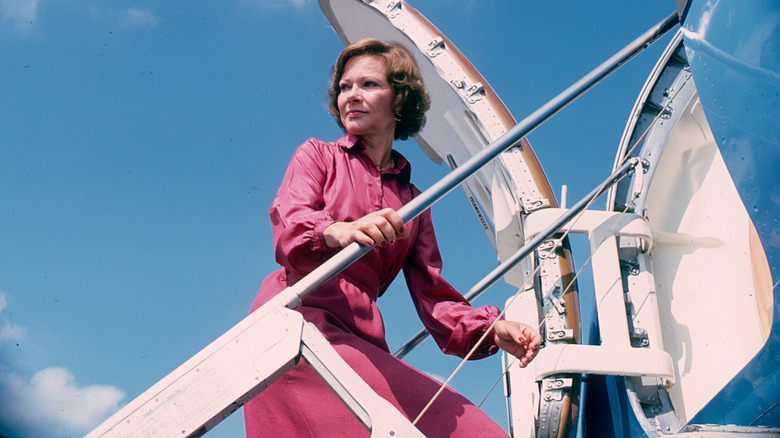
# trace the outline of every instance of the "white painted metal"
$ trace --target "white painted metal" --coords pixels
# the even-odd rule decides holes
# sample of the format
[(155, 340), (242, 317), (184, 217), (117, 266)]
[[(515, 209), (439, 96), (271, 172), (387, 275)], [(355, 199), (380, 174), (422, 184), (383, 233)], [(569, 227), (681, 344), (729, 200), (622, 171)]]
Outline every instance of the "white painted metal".
[(751, 237), (755, 231), (709, 130), (701, 130), (698, 126), (707, 126), (697, 98), (686, 107), (684, 124), (693, 124), (700, 135), (698, 139), (672, 136), (664, 151), (649, 189), (646, 214), (652, 218), (656, 243), (653, 259), (667, 350), (675, 359), (675, 366), (679, 374), (679, 385), (669, 391), (680, 421), (684, 423), (703, 407), (762, 347), (765, 337), (757, 309), (754, 273), (750, 255), (760, 248)]
[(323, 336), (312, 326), (305, 323), (300, 313), (274, 304), (260, 308), (92, 431), (86, 438), (145, 438), (192, 437), (201, 436), (252, 397), (260, 392), (293, 367), (301, 354), (307, 360), (372, 433), (371, 437), (424, 437), (411, 423), (387, 401), (377, 395), (341, 358)]
[[(671, 357), (663, 349), (661, 344), (656, 344), (654, 348), (632, 348), (626, 309), (617, 240), (618, 236), (636, 238), (645, 243), (641, 246), (650, 249), (652, 236), (647, 219), (633, 214), (586, 211), (566, 227), (569, 233), (587, 234), (592, 253), (594, 287), (601, 338), (601, 345), (547, 345), (530, 365), (535, 368), (537, 379), (559, 373), (575, 373), (635, 376), (651, 376), (665, 379), (665, 386), (671, 386), (675, 379), (675, 372)], [(546, 209), (528, 215), (526, 230), (529, 236), (539, 232), (566, 211), (561, 209)], [(644, 299), (643, 311), (657, 315), (657, 309), (653, 309), (654, 302)], [(651, 327), (650, 338), (661, 338), (660, 327)], [(648, 296), (650, 291), (645, 291), (644, 296)], [(640, 294), (638, 290), (632, 293)]]
[[(743, 368), (761, 348), (768, 334), (771, 306), (761, 305), (762, 296), (771, 298), (771, 278), (765, 256), (753, 225), (721, 156), (700, 104), (697, 90), (687, 63), (682, 37), (679, 33), (668, 47), (639, 96), (624, 134), (616, 160), (616, 165), (629, 157), (640, 157), (650, 163), (648, 172), (641, 177), (626, 181), (610, 194), (609, 205), (621, 210), (624, 206), (649, 219), (654, 242), (648, 257), (640, 258), (640, 270), (652, 273), (651, 280), (632, 277), (632, 281), (651, 282), (652, 300), (657, 301), (657, 321), (643, 316), (642, 328), (660, 324), (664, 350), (673, 358), (677, 382), (667, 392), (677, 422), (684, 425)], [(627, 387), (634, 398), (644, 390), (642, 382), (627, 380)], [(642, 308), (642, 300), (631, 292), (635, 307)], [(642, 411), (635, 406), (635, 411), (642, 422)], [(639, 196), (630, 196), (628, 191), (639, 191)]]
[(312, 324), (305, 324), (302, 342), (308, 351), (304, 351), (303, 356), (315, 370), (336, 392), (371, 432), (371, 437), (397, 437), (424, 438), (423, 434), (390, 403), (375, 393), (370, 387), (338, 354), (328, 342)]
[(250, 397), (265, 387), (293, 366), (294, 360), (298, 355), (302, 324), (302, 317), (294, 312), (279, 309), (247, 318), (138, 397), (91, 432), (88, 438), (107, 437), (162, 437), (198, 435), (201, 428), (228, 415)]
[[(539, 412), (540, 394), (537, 378), (536, 368), (531, 366), (522, 369), (511, 358), (507, 358), (506, 372), (509, 377), (506, 390), (509, 395), (509, 404), (511, 428), (514, 438), (536, 437), (536, 424)], [(537, 298), (533, 289), (529, 289), (521, 292), (515, 297), (506, 302), (505, 319), (523, 321), (536, 327), (540, 325), (540, 317), (537, 304)], [(538, 358), (530, 363), (534, 364)]]
[(628, 347), (606, 347), (602, 345), (590, 345), (566, 344), (544, 347), (533, 361), (533, 366), (536, 371), (536, 378), (540, 379), (551, 375), (571, 373), (621, 376), (656, 377), (672, 382), (675, 376), (673, 364), (669, 355), (662, 351)]

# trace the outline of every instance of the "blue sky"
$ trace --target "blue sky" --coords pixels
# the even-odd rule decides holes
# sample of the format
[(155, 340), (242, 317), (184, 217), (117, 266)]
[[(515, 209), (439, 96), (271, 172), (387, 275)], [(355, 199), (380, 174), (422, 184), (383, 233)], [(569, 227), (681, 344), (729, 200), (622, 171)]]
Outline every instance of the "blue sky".
[[(324, 107), (330, 67), (343, 46), (314, 1), (244, 0), (169, 2), (146, 1), (96, 2), (77, 0), (0, 0), (0, 436), (81, 436), (244, 317), (264, 276), (275, 269), (267, 211), (293, 150), (308, 137), (335, 139), (341, 134)], [(517, 119), (523, 118), (675, 9), (675, 1), (500, 1), (421, 0), (410, 2), (458, 46), (494, 88)], [(568, 184), (570, 204), (607, 176), (634, 99), (667, 41), (666, 37), (528, 137), (555, 190)], [(434, 207), (434, 219), (449, 281), (465, 292), (495, 265), (495, 256), (460, 189)], [(420, 328), (401, 280), (381, 301), (392, 349)], [(497, 359), (470, 363), (452, 385), (478, 404), (501, 375)], [(413, 181), (424, 190), (447, 171), (429, 161), (411, 139), (395, 146), (413, 162)], [(426, 343), (407, 358), (416, 367), (446, 378), (458, 363)], [(514, 291), (502, 281), (476, 303), (501, 305)], [(238, 436), (244, 431), (240, 412), (215, 429), (210, 436)], [(483, 406), (501, 425), (506, 423), (500, 387)]]

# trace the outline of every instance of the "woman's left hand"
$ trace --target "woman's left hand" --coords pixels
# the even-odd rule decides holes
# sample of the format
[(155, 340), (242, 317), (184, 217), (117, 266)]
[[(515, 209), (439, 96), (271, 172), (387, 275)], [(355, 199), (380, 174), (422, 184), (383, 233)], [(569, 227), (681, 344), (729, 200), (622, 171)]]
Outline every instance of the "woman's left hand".
[(497, 346), (518, 358), (520, 363), (520, 367), (525, 367), (535, 356), (541, 344), (542, 339), (539, 333), (528, 325), (516, 321), (498, 320), (494, 327), (494, 339)]

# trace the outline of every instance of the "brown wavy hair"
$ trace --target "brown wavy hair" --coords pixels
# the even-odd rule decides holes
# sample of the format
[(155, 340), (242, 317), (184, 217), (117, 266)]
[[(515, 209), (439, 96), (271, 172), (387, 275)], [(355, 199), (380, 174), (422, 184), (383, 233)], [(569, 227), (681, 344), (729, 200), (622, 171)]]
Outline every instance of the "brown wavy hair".
[(340, 93), (339, 83), (343, 75), (346, 64), (352, 58), (363, 55), (372, 55), (380, 57), (384, 62), (387, 72), (387, 79), (394, 92), (394, 110), (401, 120), (396, 123), (394, 138), (404, 140), (418, 132), (425, 124), (425, 112), (430, 108), (430, 100), (423, 81), (421, 72), (411, 52), (400, 43), (392, 41), (382, 41), (372, 38), (367, 38), (355, 42), (346, 47), (340, 54), (332, 71), (332, 82), (328, 91), (329, 99), (329, 110), (336, 120), (339, 126), (344, 129), (340, 116), (338, 106), (338, 97)]

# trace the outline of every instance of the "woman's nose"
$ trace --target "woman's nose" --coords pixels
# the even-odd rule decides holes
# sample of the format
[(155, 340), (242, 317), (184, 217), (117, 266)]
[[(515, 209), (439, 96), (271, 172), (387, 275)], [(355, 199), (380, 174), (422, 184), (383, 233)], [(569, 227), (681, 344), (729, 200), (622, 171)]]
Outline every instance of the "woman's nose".
[(358, 88), (359, 87), (354, 86), (350, 87), (349, 87), (342, 91), (346, 100), (355, 100), (359, 99), (360, 95)]

